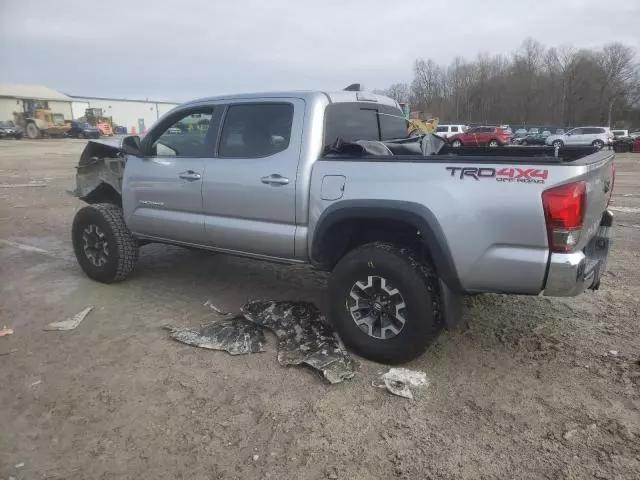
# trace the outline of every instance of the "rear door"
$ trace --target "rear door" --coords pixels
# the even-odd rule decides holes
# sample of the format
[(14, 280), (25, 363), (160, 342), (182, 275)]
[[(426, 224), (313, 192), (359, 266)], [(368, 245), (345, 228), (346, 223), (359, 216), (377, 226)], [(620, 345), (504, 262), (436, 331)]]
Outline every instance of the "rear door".
[(206, 244), (223, 250), (287, 259), (294, 258), (294, 243), (296, 226), (295, 209), (295, 188), (303, 125), (305, 104), (303, 100), (294, 98), (274, 99), (270, 98), (234, 102), (222, 106), (225, 111), (216, 148), (215, 158), (206, 159), (202, 194), (204, 214), (204, 232)]
[(494, 129), (489, 127), (481, 127), (475, 136), (476, 145), (481, 146), (486, 146), (490, 140), (494, 137), (493, 133)]
[(583, 128), (576, 128), (567, 133), (566, 138), (565, 145), (579, 145), (584, 143), (584, 137)]
[(128, 156), (123, 184), (123, 203), (126, 222), (132, 232), (138, 235), (177, 242), (200, 244), (204, 242), (204, 219), (202, 209), (202, 181), (206, 159), (213, 152), (210, 126), (214, 110), (212, 106), (201, 105), (181, 109), (159, 123), (143, 139), (140, 157)]

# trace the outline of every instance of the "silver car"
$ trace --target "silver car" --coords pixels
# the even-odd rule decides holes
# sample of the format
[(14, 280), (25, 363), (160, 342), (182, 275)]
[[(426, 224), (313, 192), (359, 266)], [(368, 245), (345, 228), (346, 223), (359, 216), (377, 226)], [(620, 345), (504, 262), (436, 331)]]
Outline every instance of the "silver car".
[(562, 134), (551, 135), (546, 138), (545, 143), (556, 147), (562, 147), (566, 145), (591, 145), (595, 147), (601, 148), (612, 143), (614, 136), (608, 127), (579, 127), (573, 129), (566, 133)]

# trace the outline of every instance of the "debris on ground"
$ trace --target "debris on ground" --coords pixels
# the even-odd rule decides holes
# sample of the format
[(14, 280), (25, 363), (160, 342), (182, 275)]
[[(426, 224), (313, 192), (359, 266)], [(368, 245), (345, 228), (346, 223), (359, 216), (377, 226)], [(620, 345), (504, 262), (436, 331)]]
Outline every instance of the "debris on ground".
[(0, 188), (15, 188), (34, 187), (46, 187), (48, 183), (40, 182), (32, 182), (34, 183), (20, 184), (0, 184)]
[(618, 355), (618, 351), (614, 350), (609, 350), (608, 354), (612, 356), (616, 356)]
[(13, 329), (9, 328), (6, 326), (5, 326), (1, 329), (0, 330), (0, 337), (12, 335), (14, 333)]
[(381, 375), (378, 380), (373, 382), (373, 387), (385, 388), (391, 393), (395, 395), (413, 400), (413, 395), (409, 387), (417, 387), (428, 386), (429, 382), (424, 372), (414, 371), (403, 368), (391, 368), (388, 372)]
[(30, 387), (33, 387), (38, 385), (42, 383), (42, 380), (37, 380), (30, 384)]
[(93, 306), (89, 306), (78, 313), (67, 319), (62, 321), (50, 323), (44, 327), (44, 330), (51, 331), (63, 331), (72, 330), (76, 328), (86, 317), (93, 309)]
[(240, 308), (245, 317), (256, 324), (269, 329), (278, 337), (278, 351), (277, 358), (279, 363), (284, 366), (305, 364), (321, 372), (324, 378), (332, 384), (338, 383), (351, 378), (355, 375), (358, 367), (357, 363), (334, 337), (334, 332), (327, 324), (322, 314), (314, 304), (307, 302), (277, 301), (252, 301)]
[(25, 466), (25, 463), (23, 462), (16, 464), (15, 467), (17, 469), (21, 468)]
[(0, 352), (0, 356), (2, 356), (9, 355), (18, 351), (17, 349), (11, 349), (11, 350), (3, 352)]
[(165, 329), (169, 330), (171, 338), (186, 344), (198, 347), (215, 350), (222, 350), (234, 355), (264, 352), (265, 338), (262, 328), (241, 316), (237, 316), (233, 318), (222, 320), (216, 320), (203, 325), (199, 330), (188, 327), (165, 326)]
[(229, 312), (224, 311), (212, 303), (210, 300), (206, 300), (204, 304), (202, 305), (212, 310), (218, 314), (224, 317), (228, 317), (233, 316), (233, 314)]

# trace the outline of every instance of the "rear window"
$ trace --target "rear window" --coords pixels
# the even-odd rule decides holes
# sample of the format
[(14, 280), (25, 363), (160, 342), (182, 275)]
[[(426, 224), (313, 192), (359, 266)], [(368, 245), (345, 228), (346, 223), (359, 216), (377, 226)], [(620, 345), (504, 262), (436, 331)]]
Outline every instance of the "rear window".
[(407, 137), (407, 121), (399, 109), (383, 105), (359, 103), (338, 103), (327, 106), (325, 116), (325, 129), (324, 144), (329, 145), (335, 142), (338, 137), (345, 141), (368, 140), (387, 140)]
[(459, 131), (458, 126), (452, 126), (451, 128), (451, 132), (457, 132)]

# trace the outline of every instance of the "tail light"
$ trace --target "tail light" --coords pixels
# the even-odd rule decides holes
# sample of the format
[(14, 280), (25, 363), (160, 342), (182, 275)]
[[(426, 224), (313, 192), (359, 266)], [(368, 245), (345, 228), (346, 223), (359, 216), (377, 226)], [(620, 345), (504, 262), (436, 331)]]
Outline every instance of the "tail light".
[(586, 206), (586, 183), (581, 181), (552, 188), (543, 192), (542, 196), (549, 246), (552, 252), (568, 253), (572, 251), (578, 243), (583, 226)]

